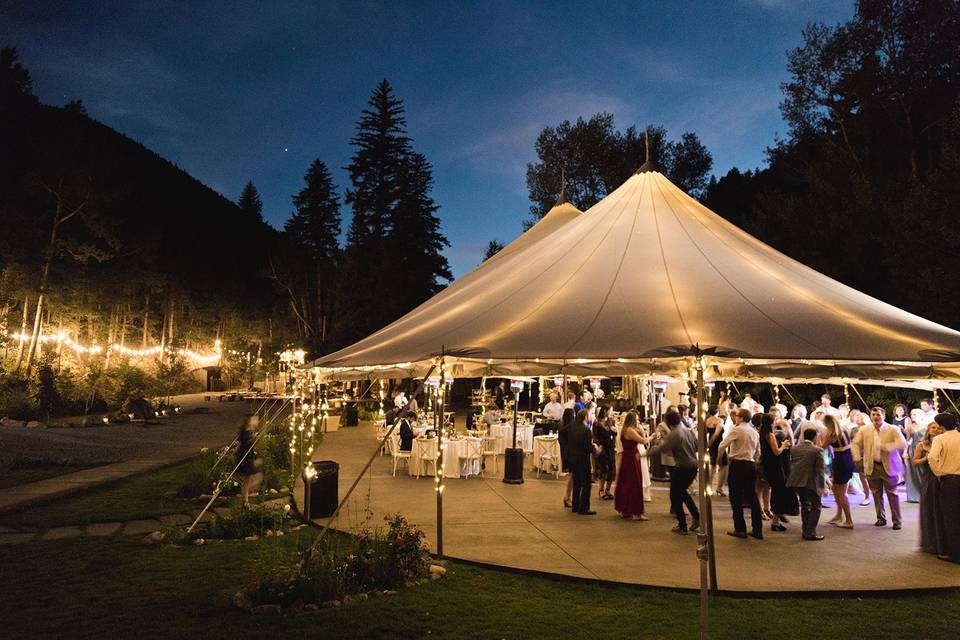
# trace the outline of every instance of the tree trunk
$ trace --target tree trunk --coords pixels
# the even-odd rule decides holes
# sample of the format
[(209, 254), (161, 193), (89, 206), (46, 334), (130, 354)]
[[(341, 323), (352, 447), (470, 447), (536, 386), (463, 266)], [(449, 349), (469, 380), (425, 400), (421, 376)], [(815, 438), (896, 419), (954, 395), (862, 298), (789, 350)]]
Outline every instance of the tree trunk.
[(27, 326), (29, 310), (29, 295), (27, 295), (24, 300), (22, 321), (20, 333), (18, 340), (18, 350), (16, 364), (16, 371), (19, 372), (22, 364), (22, 360), (24, 353), (24, 338)]
[(149, 294), (149, 290), (147, 290), (145, 297), (142, 339), (142, 348), (147, 349), (148, 339), (149, 315), (149, 302), (150, 298)]

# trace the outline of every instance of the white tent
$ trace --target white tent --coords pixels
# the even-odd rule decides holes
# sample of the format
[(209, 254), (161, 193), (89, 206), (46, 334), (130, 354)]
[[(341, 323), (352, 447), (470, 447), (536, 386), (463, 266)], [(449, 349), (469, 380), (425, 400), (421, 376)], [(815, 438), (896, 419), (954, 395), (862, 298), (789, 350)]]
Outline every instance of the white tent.
[(800, 380), (927, 381), (934, 386), (956, 386), (960, 378), (960, 333), (862, 294), (799, 263), (750, 236), (688, 196), (657, 171), (643, 170), (581, 216), (571, 207), (557, 209), (483, 265), (392, 324), (353, 345), (314, 361), (320, 372), (333, 377), (384, 377), (417, 375), (443, 351), (457, 375), (539, 374), (561, 370), (582, 375), (605, 372), (609, 375), (676, 373), (688, 369), (691, 352), (707, 356), (708, 377), (735, 379)]

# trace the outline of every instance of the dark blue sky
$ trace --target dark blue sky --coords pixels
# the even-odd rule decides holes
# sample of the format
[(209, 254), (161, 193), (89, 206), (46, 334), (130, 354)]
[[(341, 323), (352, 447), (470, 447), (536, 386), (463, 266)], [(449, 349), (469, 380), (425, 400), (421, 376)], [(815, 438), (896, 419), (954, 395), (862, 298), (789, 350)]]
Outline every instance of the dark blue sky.
[(34, 91), (52, 105), (82, 98), (92, 116), (147, 145), (233, 200), (249, 179), (261, 190), (267, 220), (279, 228), (291, 212), (290, 196), (300, 188), (307, 165), (318, 156), (331, 167), (342, 190), (354, 124), (376, 83), (386, 76), (406, 105), (410, 136), (433, 165), (443, 230), (452, 244), (446, 252), (457, 277), (477, 264), (489, 239), (508, 241), (519, 234), (529, 206), (525, 183), (525, 164), (534, 159), (533, 142), (541, 127), (602, 111), (613, 112), (619, 126), (664, 124), (673, 138), (685, 130), (697, 133), (714, 156), (714, 174), (724, 174), (730, 167), (753, 168), (763, 164), (765, 147), (785, 131), (778, 109), (780, 82), (786, 79), (785, 52), (799, 44), (803, 27), (810, 21), (841, 22), (852, 16), (852, 3), (835, 0), (755, 0), (704, 2), (330, 2), (15, 2), (0, 0), (0, 43), (17, 45), (34, 78)]

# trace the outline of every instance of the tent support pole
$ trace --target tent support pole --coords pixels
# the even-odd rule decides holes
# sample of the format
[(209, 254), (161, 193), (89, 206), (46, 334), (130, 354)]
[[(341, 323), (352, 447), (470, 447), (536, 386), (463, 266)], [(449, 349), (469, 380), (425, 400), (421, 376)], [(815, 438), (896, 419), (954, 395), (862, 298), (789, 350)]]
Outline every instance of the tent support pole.
[(434, 408), (434, 417), (437, 436), (438, 455), (435, 467), (437, 508), (437, 556), (442, 559), (443, 555), (443, 498), (444, 462), (444, 448), (443, 439), (445, 400), (445, 383), (444, 350), (442, 347), (440, 363), (440, 384), (436, 390), (436, 398)]
[(698, 480), (699, 505), (702, 521), (701, 527), (697, 530), (697, 555), (700, 566), (700, 639), (705, 640), (709, 639), (709, 618), (710, 568), (712, 558), (711, 547), (712, 532), (709, 527), (713, 520), (709, 516), (710, 505), (707, 494), (709, 460), (706, 445), (705, 412), (703, 404), (705, 399), (704, 388), (704, 367), (702, 355), (697, 347), (695, 361), (697, 396), (698, 456)]

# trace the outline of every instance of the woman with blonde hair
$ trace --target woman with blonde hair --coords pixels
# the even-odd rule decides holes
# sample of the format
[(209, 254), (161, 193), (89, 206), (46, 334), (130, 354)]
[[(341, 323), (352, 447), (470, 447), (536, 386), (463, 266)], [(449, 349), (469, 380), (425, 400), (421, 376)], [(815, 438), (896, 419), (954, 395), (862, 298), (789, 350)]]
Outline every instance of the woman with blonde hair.
[(847, 485), (854, 474), (854, 463), (852, 455), (852, 441), (846, 428), (834, 417), (828, 414), (824, 418), (824, 423), (827, 429), (824, 439), (824, 445), (831, 447), (833, 460), (832, 469), (832, 489), (837, 507), (836, 515), (828, 522), (840, 528), (852, 529), (853, 525), (849, 502), (847, 495)]
[(927, 427), (921, 440), (915, 449), (914, 455), (910, 465), (918, 471), (922, 479), (919, 511), (920, 537), (920, 544), (922, 551), (940, 556), (945, 553), (942, 537), (942, 525), (938, 506), (940, 497), (939, 492), (939, 480), (928, 466), (927, 458), (934, 438), (944, 432), (944, 428), (936, 422), (932, 422)]

